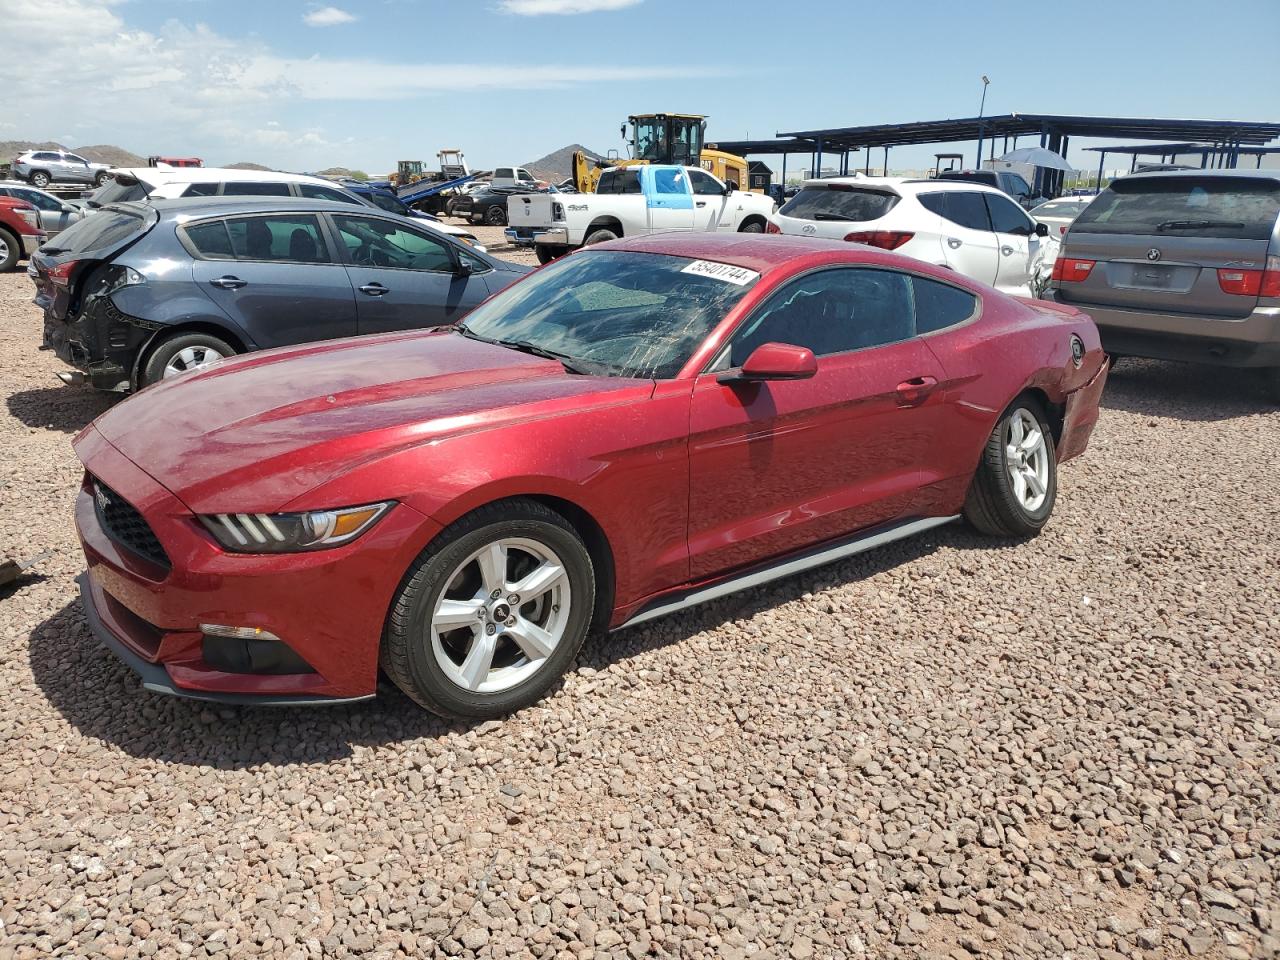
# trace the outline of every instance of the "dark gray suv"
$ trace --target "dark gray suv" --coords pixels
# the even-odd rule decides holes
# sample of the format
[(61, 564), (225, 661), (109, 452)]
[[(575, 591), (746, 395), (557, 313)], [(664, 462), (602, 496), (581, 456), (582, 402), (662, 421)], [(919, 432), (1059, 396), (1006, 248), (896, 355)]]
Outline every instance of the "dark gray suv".
[(1264, 368), (1275, 397), (1280, 401), (1280, 171), (1197, 170), (1134, 174), (1115, 181), (1074, 220), (1063, 240), (1046, 297), (1082, 309), (1096, 321), (1105, 350), (1113, 354)]
[(373, 209), (320, 200), (239, 197), (111, 204), (71, 227), (33, 255), (28, 272), (37, 287), (34, 302), (45, 310), (44, 345), (79, 372), (59, 374), (65, 382), (88, 382), (99, 389), (128, 391), (235, 354), (310, 341), (440, 325), (457, 321), (487, 297), (527, 273), (530, 267), (505, 262), (462, 244), (418, 221)]

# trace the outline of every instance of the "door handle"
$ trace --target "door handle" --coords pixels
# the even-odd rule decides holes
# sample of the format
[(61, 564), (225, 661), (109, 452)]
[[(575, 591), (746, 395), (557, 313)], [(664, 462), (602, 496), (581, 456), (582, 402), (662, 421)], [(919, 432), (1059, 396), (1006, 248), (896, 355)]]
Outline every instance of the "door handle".
[(697, 202), (696, 203), (696, 207), (701, 208), (705, 207), (707, 202), (703, 201), (699, 201)]
[(962, 246), (962, 241), (958, 238), (948, 236), (947, 241), (948, 246), (953, 249), (957, 249)]
[(232, 290), (241, 288), (247, 285), (247, 281), (237, 277), (229, 275), (209, 280), (210, 284), (221, 289)]
[(375, 281), (361, 286), (358, 289), (367, 295), (377, 297), (384, 295), (389, 292), (390, 289)]
[(902, 382), (895, 388), (901, 402), (905, 405), (912, 405), (922, 403), (934, 390), (938, 384), (937, 379), (931, 376), (920, 376)]
[(1001, 248), (1001, 253), (1006, 256), (1013, 255), (1015, 251), (1013, 247), (1009, 245), (1003, 245)]

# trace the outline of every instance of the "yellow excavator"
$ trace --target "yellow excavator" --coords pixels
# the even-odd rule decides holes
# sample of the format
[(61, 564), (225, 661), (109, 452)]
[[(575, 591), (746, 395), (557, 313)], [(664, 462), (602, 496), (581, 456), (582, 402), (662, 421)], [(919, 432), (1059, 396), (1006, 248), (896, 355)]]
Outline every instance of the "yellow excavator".
[(595, 158), (577, 150), (573, 156), (573, 179), (576, 189), (584, 194), (594, 192), (602, 171), (610, 167), (643, 165), (652, 163), (700, 166), (716, 177), (740, 190), (749, 188), (746, 158), (704, 147), (707, 117), (701, 115), (666, 113), (630, 115), (620, 130), (629, 147), (630, 158)]

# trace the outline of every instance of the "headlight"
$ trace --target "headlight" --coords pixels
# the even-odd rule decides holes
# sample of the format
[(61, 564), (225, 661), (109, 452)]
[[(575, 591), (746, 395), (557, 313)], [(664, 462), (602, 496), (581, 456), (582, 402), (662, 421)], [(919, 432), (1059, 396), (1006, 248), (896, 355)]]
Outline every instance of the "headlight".
[(324, 549), (350, 542), (366, 532), (392, 505), (391, 501), (363, 506), (295, 513), (251, 514), (247, 513), (202, 515), (198, 518), (224, 548), (231, 552), (254, 553), (284, 553)]

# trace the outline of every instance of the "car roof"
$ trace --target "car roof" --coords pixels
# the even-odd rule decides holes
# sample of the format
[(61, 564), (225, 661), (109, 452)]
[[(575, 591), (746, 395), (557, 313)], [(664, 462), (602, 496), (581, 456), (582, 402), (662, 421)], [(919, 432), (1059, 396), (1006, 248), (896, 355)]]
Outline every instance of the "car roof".
[(965, 278), (915, 259), (840, 240), (781, 234), (715, 233), (670, 231), (621, 239), (592, 249), (657, 254), (729, 264), (761, 273), (838, 263), (879, 265), (907, 269), (927, 275), (945, 275), (950, 282), (964, 284)]
[(911, 195), (924, 192), (945, 191), (969, 191), (978, 190), (1004, 195), (1002, 191), (979, 181), (956, 179), (950, 179), (886, 177), (859, 176), (817, 178), (804, 181), (802, 187), (815, 187), (837, 185), (859, 188), (884, 190)]
[(149, 167), (112, 168), (112, 173), (122, 173), (152, 185), (171, 183), (194, 182), (303, 182), (337, 186), (341, 185), (317, 176), (276, 171), (266, 171), (232, 168), (204, 167)]
[(1181, 170), (1157, 170), (1128, 174), (1119, 179), (1127, 181), (1186, 178), (1218, 178), (1280, 181), (1280, 170), (1270, 169), (1185, 169)]
[(166, 199), (149, 198), (145, 201), (132, 201), (118, 205), (125, 206), (130, 204), (153, 208), (164, 218), (187, 219), (203, 215), (226, 215), (243, 213), (298, 212), (355, 212), (361, 215), (379, 215), (389, 217), (399, 216), (376, 207), (337, 201), (306, 198), (251, 196), (197, 197)]

